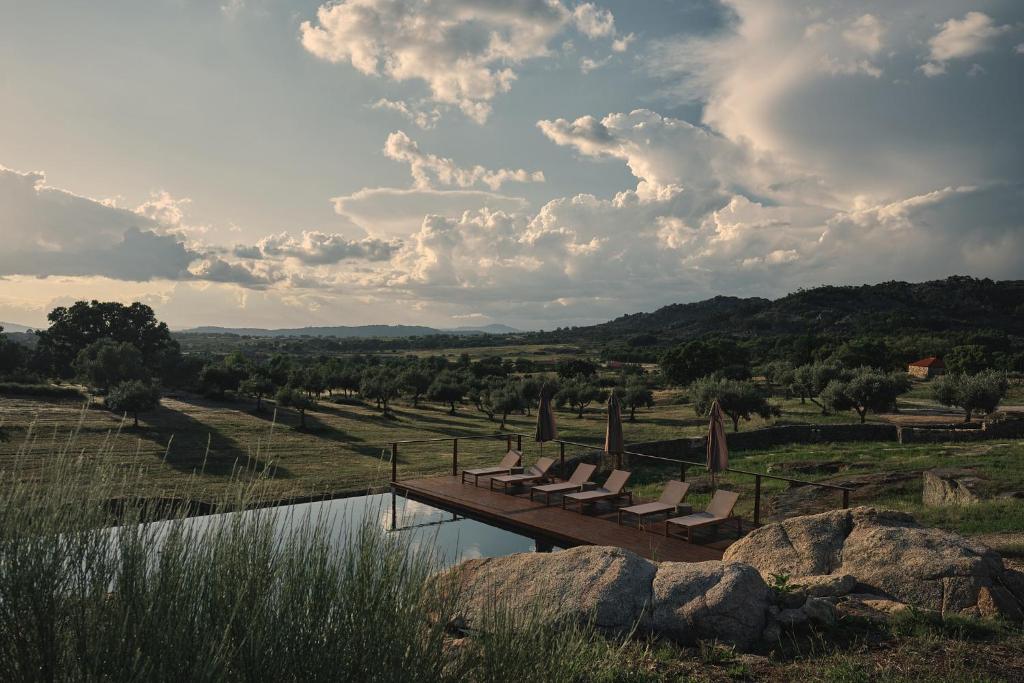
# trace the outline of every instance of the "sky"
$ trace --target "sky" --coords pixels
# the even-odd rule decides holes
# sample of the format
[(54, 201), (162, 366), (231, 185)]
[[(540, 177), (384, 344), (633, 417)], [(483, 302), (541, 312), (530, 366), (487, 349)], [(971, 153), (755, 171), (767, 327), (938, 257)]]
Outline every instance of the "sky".
[(1024, 5), (1017, 0), (675, 0), (576, 2), (569, 0), (164, 0), (0, 0), (0, 320), (40, 327), (53, 307), (84, 299), (143, 301), (173, 327), (419, 324), (447, 327), (501, 323), (528, 330), (580, 325), (718, 295), (777, 297), (806, 286), (967, 276), (1024, 279)]

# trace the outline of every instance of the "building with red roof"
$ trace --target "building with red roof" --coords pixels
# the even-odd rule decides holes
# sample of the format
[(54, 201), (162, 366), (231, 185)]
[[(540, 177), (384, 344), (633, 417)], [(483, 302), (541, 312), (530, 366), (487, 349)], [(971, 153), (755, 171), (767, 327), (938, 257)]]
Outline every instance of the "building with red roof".
[(926, 379), (945, 374), (945, 366), (943, 361), (940, 357), (934, 356), (930, 356), (910, 363), (908, 367), (908, 373), (915, 377)]

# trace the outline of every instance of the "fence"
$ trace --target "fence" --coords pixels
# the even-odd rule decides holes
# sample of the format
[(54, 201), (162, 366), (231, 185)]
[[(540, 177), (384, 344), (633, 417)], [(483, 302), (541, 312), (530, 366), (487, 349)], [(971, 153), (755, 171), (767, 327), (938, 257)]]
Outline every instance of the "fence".
[[(505, 441), (506, 450), (514, 446), (522, 453), (524, 435), (519, 433), (501, 433), (489, 435), (416, 439), (390, 442), (391, 454), (391, 481), (397, 483), (399, 474), (399, 459), (405, 448), (417, 445), (429, 445), (450, 444), (451, 462), (451, 475), (458, 476), (460, 469), (460, 443), (477, 443), (491, 441)], [(761, 506), (764, 481), (781, 482), (792, 486), (807, 486), (816, 487), (841, 494), (841, 504), (844, 509), (849, 507), (851, 489), (839, 485), (809, 481), (727, 467), (722, 474), (753, 478), (754, 491), (753, 514), (753, 524), (758, 527), (761, 523)], [(558, 447), (559, 474), (564, 478), (568, 476), (570, 467), (576, 462), (598, 459), (609, 466), (611, 457), (598, 446), (559, 439), (550, 442)], [(667, 465), (678, 468), (680, 480), (686, 481), (689, 470), (693, 468), (707, 469), (706, 463), (636, 451), (634, 445), (633, 450), (625, 450), (620, 456), (632, 462), (643, 461), (658, 465)], [(575, 455), (567, 460), (567, 450), (582, 449), (582, 453)], [(414, 467), (406, 471), (418, 475), (426, 473), (422, 469)], [(495, 454), (492, 449), (486, 462), (493, 463)], [(478, 452), (470, 464), (478, 464), (481, 460)]]

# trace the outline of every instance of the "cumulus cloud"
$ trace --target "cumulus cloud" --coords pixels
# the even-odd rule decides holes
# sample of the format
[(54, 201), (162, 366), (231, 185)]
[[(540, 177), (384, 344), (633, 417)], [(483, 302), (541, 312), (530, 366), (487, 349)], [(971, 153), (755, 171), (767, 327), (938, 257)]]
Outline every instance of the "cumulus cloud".
[(425, 107), (421, 105), (412, 104), (401, 100), (390, 100), (386, 98), (381, 98), (370, 106), (375, 109), (395, 112), (412, 122), (421, 129), (428, 130), (435, 128), (441, 117), (441, 111), (436, 107)]
[(247, 287), (259, 288), (267, 286), (281, 277), (270, 273), (258, 273), (252, 268), (240, 263), (231, 263), (213, 254), (209, 254), (190, 269), (191, 274), (197, 279), (213, 282), (237, 284)]
[[(961, 0), (912, 0), (899, 6), (867, 3), (832, 0), (815, 4), (813, 10), (802, 0), (727, 0), (734, 22), (711, 36), (682, 36), (658, 41), (643, 55), (648, 71), (665, 82), (663, 93), (679, 102), (703, 104), (702, 124), (733, 142), (771, 153), (778, 162), (818, 177), (836, 198), (828, 204), (840, 210), (863, 195), (878, 203), (926, 193), (940, 187), (972, 184), (980, 179), (1020, 178), (1020, 166), (1004, 142), (1024, 135), (1024, 114), (1020, 98), (999, 97), (1000, 107), (991, 106), (987, 97), (956, 96), (945, 79), (926, 79), (919, 71), (922, 47), (951, 16), (965, 16)], [(1013, 92), (1020, 77), (1010, 50), (984, 53), (986, 93)], [(1019, 3), (998, 0), (991, 4), (992, 31), (1024, 19)]]
[(939, 31), (928, 40), (930, 61), (922, 65), (921, 70), (927, 76), (932, 77), (946, 73), (946, 63), (951, 60), (970, 57), (991, 49), (995, 38), (1013, 29), (1008, 25), (997, 26), (993, 19), (985, 13), (977, 11), (969, 11), (960, 19), (950, 19), (939, 26)]
[(164, 190), (151, 193), (149, 199), (134, 209), (135, 213), (150, 219), (166, 232), (179, 234), (184, 237), (195, 237), (209, 232), (209, 226), (190, 224), (187, 220), (187, 211), (193, 200), (186, 197), (176, 198)]
[(517, 76), (515, 68), (527, 60), (550, 56), (549, 43), (571, 23), (590, 38), (615, 35), (613, 15), (586, 2), (571, 12), (558, 0), (507, 0), (503, 2), (477, 2), (473, 0), (346, 0), (323, 5), (317, 10), (316, 21), (304, 21), (299, 28), (302, 47), (317, 57), (335, 63), (348, 63), (362, 74), (385, 77), (395, 81), (419, 80), (427, 84), (434, 102), (456, 106), (477, 123), (485, 123), (491, 112), (491, 101), (499, 94), (509, 91)]
[(584, 156), (621, 158), (639, 181), (635, 191), (640, 199), (670, 198), (684, 189), (701, 192), (736, 191), (769, 195), (780, 195), (797, 189), (806, 196), (818, 194), (812, 178), (802, 177), (778, 164), (768, 155), (756, 153), (749, 145), (731, 141), (712, 131), (679, 119), (664, 117), (650, 110), (640, 109), (631, 112), (610, 114), (599, 120), (592, 116), (583, 116), (571, 122), (565, 119), (543, 120), (537, 124), (542, 133), (557, 144), (574, 148)]
[(468, 168), (459, 167), (452, 159), (422, 152), (417, 143), (401, 130), (390, 134), (385, 142), (384, 153), (388, 158), (408, 164), (416, 188), (424, 189), (431, 188), (437, 184), (467, 188), (481, 182), (496, 192), (505, 182), (544, 182), (544, 174), (540, 171), (528, 172), (522, 169), (501, 169), (491, 170), (479, 165)]
[(3, 226), (4, 245), (0, 253), (0, 274), (51, 275), (101, 275), (113, 278), (143, 281), (158, 278), (179, 279), (188, 276), (187, 266), (198, 256), (173, 235), (161, 234), (159, 225), (152, 219), (47, 185), (43, 173), (23, 173), (0, 166), (0, 222)]
[(408, 236), (419, 229), (425, 215), (459, 216), (466, 211), (474, 211), (486, 208), (493, 210), (518, 211), (525, 209), (529, 203), (524, 199), (486, 191), (472, 190), (453, 190), (382, 188), (365, 188), (350, 194), (332, 198), (336, 212), (352, 221), (373, 235)]
[(350, 240), (339, 234), (314, 231), (302, 231), (301, 236), (297, 238), (286, 232), (265, 237), (258, 242), (258, 252), (263, 256), (291, 257), (310, 265), (336, 264), (341, 261), (351, 259), (361, 259), (369, 261), (387, 261), (402, 244), (399, 240), (384, 240), (373, 238), (367, 238), (360, 240)]
[(578, 30), (583, 34), (592, 39), (615, 36), (615, 19), (610, 11), (596, 6), (592, 3), (583, 3), (576, 6), (573, 12), (573, 20)]

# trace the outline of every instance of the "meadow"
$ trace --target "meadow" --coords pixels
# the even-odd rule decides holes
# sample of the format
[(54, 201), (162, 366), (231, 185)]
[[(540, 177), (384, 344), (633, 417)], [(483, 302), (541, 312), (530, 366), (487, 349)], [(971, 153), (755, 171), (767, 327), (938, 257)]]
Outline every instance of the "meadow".
[[(540, 618), (542, 607), (514, 612), (496, 603), (471, 633), (459, 630), (448, 617), (459, 598), (457, 586), (432, 578), (437, 561), (373, 525), (347, 528), (350, 543), (332, 544), (327, 527), (313, 519), (282, 532), (261, 512), (216, 517), (200, 531), (178, 518), (160, 526), (132, 523), (149, 517), (151, 503), (136, 487), (146, 470), (142, 460), (128, 464), (108, 456), (112, 441), (94, 440), (87, 446), (84, 433), (50, 442), (45, 458), (8, 460), (0, 474), (0, 667), (6, 680), (385, 681), (452, 681), (627, 682), (764, 680), (769, 681), (1012, 681), (1024, 674), (1024, 633), (1007, 623), (946, 618), (909, 610), (885, 625), (846, 617), (835, 626), (790, 636), (756, 654), (738, 654), (733, 648), (710, 641), (681, 645), (639, 634), (627, 639), (610, 638), (586, 624), (550, 624)], [(227, 475), (218, 501), (235, 505), (266, 499), (271, 480)], [(123, 527), (107, 529), (109, 499), (124, 499)], [(186, 501), (201, 479), (184, 478), (177, 490)], [(32, 483), (36, 477), (51, 483), (44, 489)]]
[[(421, 401), (419, 407), (397, 401), (390, 416), (357, 399), (322, 400), (306, 414), (306, 429), (300, 428), (297, 412), (265, 402), (262, 410), (243, 399), (219, 401), (181, 393), (164, 397), (158, 410), (143, 415), (138, 430), (114, 413), (75, 401), (27, 398), (0, 398), (0, 425), (7, 437), (0, 445), (0, 468), (16, 467), (34, 485), (48, 487), (45, 460), (56, 445), (72, 439), (84, 455), (136, 473), (134, 490), (143, 497), (173, 499), (185, 496), (210, 502), (223, 495), (233, 481), (264, 480), (257, 495), (261, 502), (352, 494), (385, 488), (390, 477), (390, 443), (499, 434), (499, 424), (465, 404), (452, 416), (445, 407)], [(971, 534), (1010, 532), (1024, 528), (1024, 513), (1019, 500), (997, 500), (962, 509), (930, 509), (921, 505), (921, 471), (932, 468), (968, 468), (987, 481), (993, 494), (1024, 489), (1024, 441), (1009, 440), (966, 444), (928, 444), (868, 443), (802, 444), (732, 453), (731, 464), (736, 468), (812, 481), (852, 482), (851, 504), (877, 504), (909, 511), (929, 523)], [(638, 410), (636, 422), (624, 421), (626, 444), (701, 435), (707, 424), (679, 392), (662, 391), (653, 408)], [(399, 443), (398, 472), (402, 479), (451, 471), (451, 442)], [(567, 410), (556, 412), (561, 439), (601, 448), (606, 417), (601, 406), (591, 406), (580, 419)], [(782, 410), (780, 417), (739, 423), (743, 431), (779, 423), (854, 422), (854, 413), (822, 416), (817, 406), (794, 399), (776, 399)], [(786, 482), (763, 479), (761, 519), (839, 506), (839, 493), (800, 501), (790, 510), (772, 497), (788, 493)], [(493, 439), (461, 439), (458, 446), (460, 468), (483, 464), (496, 460), (507, 446), (504, 436)], [(664, 480), (677, 477), (679, 470), (645, 461), (635, 466), (634, 485), (639, 497), (656, 497)], [(504, 433), (523, 434), (522, 445), (528, 462), (542, 454), (558, 456), (558, 446), (533, 443), (534, 415), (509, 415)], [(737, 510), (747, 519), (753, 518), (754, 478), (730, 473), (722, 481), (742, 494)], [(688, 500), (699, 510), (708, 499), (706, 476), (693, 467), (689, 476), (696, 481)], [(912, 395), (901, 402), (901, 416), (938, 410), (926, 397)], [(566, 455), (571, 457), (591, 449), (568, 445)], [(894, 416), (869, 416), (872, 421)]]

